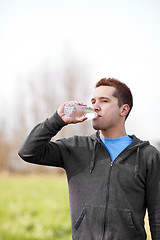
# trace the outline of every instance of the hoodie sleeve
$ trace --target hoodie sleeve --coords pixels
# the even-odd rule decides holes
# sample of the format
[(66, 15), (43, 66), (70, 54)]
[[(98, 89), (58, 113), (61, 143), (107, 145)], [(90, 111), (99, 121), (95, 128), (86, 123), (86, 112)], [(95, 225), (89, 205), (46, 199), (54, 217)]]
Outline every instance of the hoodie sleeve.
[(160, 238), (160, 154), (157, 150), (153, 148), (149, 153), (148, 151), (148, 156), (150, 159), (148, 160), (146, 186), (146, 202), (148, 210), (149, 221), (152, 238), (152, 240), (159, 240)]
[(63, 126), (67, 125), (60, 117), (57, 112), (53, 115), (53, 116), (41, 123), (34, 127), (30, 134), (28, 136), (22, 144), (19, 149), (18, 154), (23, 160), (28, 162), (43, 165), (54, 166), (59, 167), (63, 167), (63, 163), (61, 153), (62, 149), (55, 143), (50, 141), (52, 137), (56, 135), (61, 129)]

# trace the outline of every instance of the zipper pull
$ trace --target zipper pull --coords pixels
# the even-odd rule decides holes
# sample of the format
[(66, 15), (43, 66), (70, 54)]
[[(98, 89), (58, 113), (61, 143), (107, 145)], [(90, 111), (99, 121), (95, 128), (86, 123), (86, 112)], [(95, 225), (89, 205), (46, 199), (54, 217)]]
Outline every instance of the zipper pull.
[(111, 168), (113, 166), (113, 162), (111, 162)]

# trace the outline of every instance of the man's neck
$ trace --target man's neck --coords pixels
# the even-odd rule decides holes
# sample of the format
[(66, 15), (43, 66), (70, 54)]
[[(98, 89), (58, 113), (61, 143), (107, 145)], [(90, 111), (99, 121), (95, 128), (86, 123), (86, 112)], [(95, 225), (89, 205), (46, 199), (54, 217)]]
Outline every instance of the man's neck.
[(100, 130), (100, 136), (106, 138), (116, 138), (126, 136), (127, 134), (125, 129), (120, 129), (120, 131), (108, 130), (102, 131), (104, 130)]

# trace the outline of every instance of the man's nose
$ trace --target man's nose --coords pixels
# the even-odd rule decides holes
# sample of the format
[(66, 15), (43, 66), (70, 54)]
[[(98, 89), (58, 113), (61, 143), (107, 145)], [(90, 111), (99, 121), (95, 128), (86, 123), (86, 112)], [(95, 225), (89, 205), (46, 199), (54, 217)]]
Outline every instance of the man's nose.
[(99, 111), (100, 109), (100, 107), (98, 103), (95, 103), (93, 106), (93, 110), (95, 111)]

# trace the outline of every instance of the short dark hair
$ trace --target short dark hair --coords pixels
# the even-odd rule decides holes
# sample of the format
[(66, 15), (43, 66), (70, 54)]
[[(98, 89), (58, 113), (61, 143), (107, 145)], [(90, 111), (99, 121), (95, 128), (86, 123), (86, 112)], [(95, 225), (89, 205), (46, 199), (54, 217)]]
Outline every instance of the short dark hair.
[(124, 83), (114, 78), (107, 78), (109, 79), (104, 78), (102, 79), (96, 83), (96, 88), (100, 86), (110, 86), (115, 88), (116, 89), (113, 95), (115, 97), (118, 99), (118, 103), (119, 107), (123, 105), (124, 104), (128, 104), (130, 108), (130, 109), (126, 117), (127, 118), (133, 106), (133, 99), (131, 91), (128, 86)]

